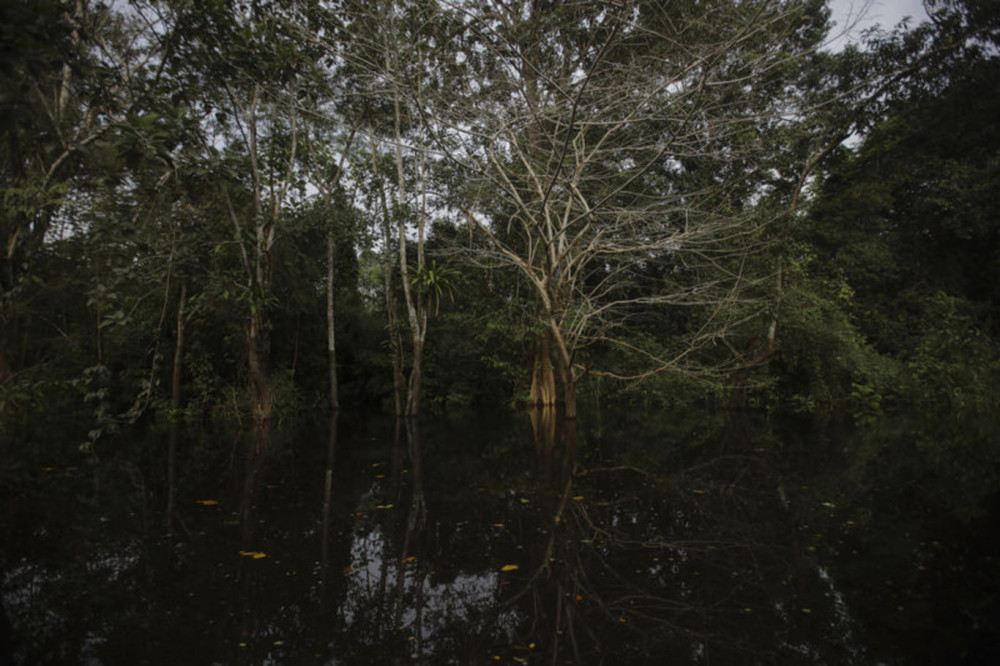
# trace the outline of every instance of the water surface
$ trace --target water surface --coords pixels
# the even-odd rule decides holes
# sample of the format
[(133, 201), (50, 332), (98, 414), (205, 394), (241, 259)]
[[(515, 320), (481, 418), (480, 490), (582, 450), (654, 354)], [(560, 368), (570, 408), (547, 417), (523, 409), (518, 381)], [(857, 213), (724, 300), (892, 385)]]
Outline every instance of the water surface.
[(991, 663), (998, 653), (997, 439), (991, 424), (958, 427), (898, 419), (858, 429), (815, 423), (777, 429), (709, 414), (588, 414), (573, 436), (549, 414), (506, 413), (430, 419), (408, 426), (383, 416), (344, 415), (327, 426), (275, 433), (258, 452), (246, 435), (194, 434), (180, 440), (176, 516), (167, 534), (166, 434), (151, 434), (108, 448), (97, 462), (83, 456), (36, 462), (8, 487), (1, 555), (3, 598), (16, 643), (15, 663), (46, 664), (555, 664), (830, 664)]

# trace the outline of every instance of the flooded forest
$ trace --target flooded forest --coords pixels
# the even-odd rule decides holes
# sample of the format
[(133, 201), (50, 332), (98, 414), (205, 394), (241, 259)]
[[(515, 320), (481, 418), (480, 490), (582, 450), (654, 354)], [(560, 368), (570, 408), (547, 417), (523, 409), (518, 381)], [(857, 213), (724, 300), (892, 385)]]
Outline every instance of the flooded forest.
[(1000, 16), (993, 0), (925, 0), (924, 19), (859, 30), (860, 12), (835, 23), (827, 0), (30, 0), (7, 0), (0, 12), (0, 666), (198, 664), (994, 664), (1000, 660), (1000, 89)]

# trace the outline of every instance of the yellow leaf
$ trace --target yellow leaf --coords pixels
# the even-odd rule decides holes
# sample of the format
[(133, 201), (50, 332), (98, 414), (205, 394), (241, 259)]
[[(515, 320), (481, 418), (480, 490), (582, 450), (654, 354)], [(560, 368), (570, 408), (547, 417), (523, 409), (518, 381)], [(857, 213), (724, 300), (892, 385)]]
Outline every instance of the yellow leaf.
[(254, 559), (260, 559), (268, 557), (265, 553), (257, 551), (244, 551), (242, 550), (238, 552), (242, 556), (246, 557), (250, 557)]
[(522, 498), (520, 501), (522, 502), (520, 503), (526, 504), (530, 502), (530, 500), (526, 498)]
[(384, 510), (393, 508), (394, 505), (391, 503), (388, 504), (378, 505), (374, 508), (377, 510)]
[(501, 568), (501, 572), (505, 572), (514, 571), (519, 569), (519, 566), (515, 564), (507, 564), (509, 565), (505, 565)]
[(573, 500), (580, 501), (584, 499), (584, 496), (580, 495), (579, 495), (571, 497)]
[(209, 499), (203, 500), (196, 500), (196, 503), (200, 504), (204, 506), (214, 506), (218, 505), (218, 501)]

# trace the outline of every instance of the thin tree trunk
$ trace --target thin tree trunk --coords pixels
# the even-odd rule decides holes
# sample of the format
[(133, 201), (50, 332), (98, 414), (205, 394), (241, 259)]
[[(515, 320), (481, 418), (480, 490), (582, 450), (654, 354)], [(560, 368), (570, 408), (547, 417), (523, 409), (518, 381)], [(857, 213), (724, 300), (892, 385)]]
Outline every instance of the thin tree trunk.
[(335, 335), (334, 286), (334, 243), (333, 232), (329, 231), (327, 239), (327, 334), (331, 409), (337, 412), (339, 406)]
[[(382, 263), (386, 304), (387, 323), (393, 366), (393, 383), (394, 413), (397, 418), (403, 417), (404, 410), (403, 394), (405, 387), (405, 378), (403, 373), (402, 348), (398, 326), (398, 305), (395, 294), (394, 281), (395, 265), (392, 252), (393, 238), (390, 212), (384, 187), (380, 186), (378, 191), (383, 217), (382, 223), (383, 245), (383, 259)], [(374, 128), (369, 127), (369, 140), (373, 173), (378, 174), (377, 147), (374, 135)]]
[(184, 313), (186, 297), (186, 282), (182, 281), (177, 312), (175, 353), (173, 363), (171, 401), (171, 419), (168, 448), (167, 473), (168, 481), (167, 530), (168, 536), (173, 535), (173, 521), (175, 514), (177, 477), (176, 479), (176, 458), (179, 423), (179, 414), (181, 399), (181, 383), (184, 347), (185, 318)]
[(273, 408), (268, 382), (267, 356), (269, 347), (269, 340), (264, 327), (263, 316), (259, 313), (255, 313), (249, 318), (247, 335), (248, 377), (254, 432), (251, 440), (259, 450), (266, 441), (270, 428)]

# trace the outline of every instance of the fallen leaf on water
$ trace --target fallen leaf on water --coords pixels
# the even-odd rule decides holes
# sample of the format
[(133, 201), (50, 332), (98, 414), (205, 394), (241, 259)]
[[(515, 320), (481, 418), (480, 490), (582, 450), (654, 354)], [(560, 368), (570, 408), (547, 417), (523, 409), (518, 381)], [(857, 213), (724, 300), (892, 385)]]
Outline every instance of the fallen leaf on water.
[(227, 520), (222, 522), (224, 523), (222, 524), (231, 526), (236, 525), (240, 525), (240, 521), (238, 520)]
[(584, 499), (584, 496), (580, 495), (579, 495), (571, 497), (573, 500), (580, 501)]
[(414, 554), (403, 559), (402, 562), (405, 563), (412, 562), (416, 560), (417, 558)]
[(377, 479), (382, 479), (386, 478), (386, 475), (384, 474), (378, 474), (374, 477)]
[(526, 504), (530, 502), (530, 500), (526, 498), (521, 498), (521, 503)]
[(242, 556), (246, 557), (250, 557), (254, 559), (261, 559), (267, 557), (266, 553), (261, 552), (257, 551), (244, 551), (242, 550), (238, 552)]
[(381, 510), (390, 509), (394, 507), (395, 506), (391, 503), (388, 504), (378, 505), (374, 509)]
[(705, 491), (700, 489), (692, 489), (692, 493), (701, 495), (706, 493), (705, 492)]
[(205, 506), (214, 506), (218, 505), (218, 501), (210, 499), (206, 499), (202, 500), (196, 500), (196, 503)]
[(491, 527), (498, 528), (503, 528), (505, 525), (502, 523), (495, 523), (491, 525), (493, 526)]
[(576, 601), (581, 601), (585, 598), (583, 596), (578, 594), (578, 595), (575, 596)]
[(519, 569), (519, 566), (515, 564), (507, 564), (509, 565), (505, 565), (501, 568), (501, 572), (505, 572), (514, 571)]

